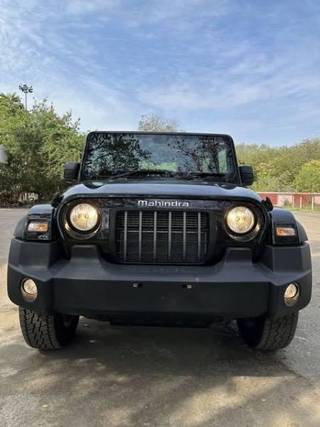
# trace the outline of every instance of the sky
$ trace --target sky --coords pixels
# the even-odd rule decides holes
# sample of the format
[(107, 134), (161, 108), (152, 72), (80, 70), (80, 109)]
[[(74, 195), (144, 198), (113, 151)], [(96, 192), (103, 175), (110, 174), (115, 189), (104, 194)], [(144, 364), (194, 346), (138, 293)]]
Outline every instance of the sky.
[(33, 85), (35, 100), (46, 98), (55, 105), (59, 113), (72, 111), (74, 118), (81, 118), (81, 130), (135, 130), (142, 114), (155, 114), (177, 121), (183, 131), (229, 133), (238, 142), (278, 145), (299, 143), (302, 139), (320, 136), (320, 1), (315, 0), (65, 0), (0, 0), (0, 92), (17, 92), (20, 82)]

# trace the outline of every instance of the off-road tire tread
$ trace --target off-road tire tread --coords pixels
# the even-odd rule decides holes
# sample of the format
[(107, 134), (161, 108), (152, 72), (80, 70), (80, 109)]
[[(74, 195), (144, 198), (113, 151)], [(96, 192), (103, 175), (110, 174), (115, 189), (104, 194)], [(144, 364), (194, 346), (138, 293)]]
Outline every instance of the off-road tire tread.
[(297, 325), (299, 313), (295, 312), (279, 318), (252, 319), (252, 321), (263, 322), (261, 330), (257, 331), (251, 331), (245, 327), (245, 325), (242, 319), (238, 320), (239, 330), (245, 342), (254, 349), (264, 351), (275, 351), (283, 348), (289, 345), (294, 337)]
[(58, 339), (57, 334), (57, 330), (54, 315), (41, 315), (34, 312), (25, 308), (19, 307), (19, 317), (21, 329), (24, 338), (27, 344), (30, 346), (44, 351), (60, 349), (62, 346)]
[(285, 347), (289, 345), (294, 337), (299, 316), (297, 312), (285, 316), (273, 319), (267, 318), (266, 317), (263, 331), (260, 342), (256, 345), (255, 349), (266, 351), (274, 351)]

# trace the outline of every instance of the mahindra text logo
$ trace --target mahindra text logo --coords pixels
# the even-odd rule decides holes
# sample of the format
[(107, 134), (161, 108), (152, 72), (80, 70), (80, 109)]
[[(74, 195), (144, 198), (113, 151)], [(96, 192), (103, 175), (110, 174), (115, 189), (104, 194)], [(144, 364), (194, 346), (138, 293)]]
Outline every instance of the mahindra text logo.
[(187, 201), (169, 200), (171, 201), (159, 200), (139, 200), (138, 202), (138, 206), (142, 208), (156, 207), (157, 208), (186, 208), (190, 207), (190, 203)]

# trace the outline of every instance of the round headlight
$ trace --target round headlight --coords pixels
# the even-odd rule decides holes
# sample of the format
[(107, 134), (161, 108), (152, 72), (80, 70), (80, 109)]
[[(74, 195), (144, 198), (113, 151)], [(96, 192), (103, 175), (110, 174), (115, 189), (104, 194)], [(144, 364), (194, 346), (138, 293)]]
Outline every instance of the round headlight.
[(255, 216), (252, 210), (244, 206), (238, 206), (231, 209), (228, 213), (226, 217), (226, 221), (227, 225), (231, 231), (237, 234), (245, 234), (249, 232), (254, 228), (255, 224)]
[(75, 229), (82, 232), (88, 232), (92, 230), (97, 226), (99, 219), (99, 214), (97, 209), (92, 205), (88, 203), (79, 203), (72, 208), (69, 214), (69, 218), (70, 224)]

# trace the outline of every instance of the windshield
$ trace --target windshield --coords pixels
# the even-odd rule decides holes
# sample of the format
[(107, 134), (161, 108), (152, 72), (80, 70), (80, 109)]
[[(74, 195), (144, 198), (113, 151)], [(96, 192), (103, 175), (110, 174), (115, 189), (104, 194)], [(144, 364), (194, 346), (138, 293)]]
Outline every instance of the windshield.
[(99, 179), (109, 177), (126, 176), (143, 174), (148, 175), (165, 175), (183, 177), (205, 176), (219, 181), (228, 182), (235, 180), (236, 168), (232, 142), (228, 137), (211, 135), (175, 134), (123, 133), (107, 133), (93, 132), (88, 135), (85, 153), (83, 160), (81, 177), (85, 180)]

